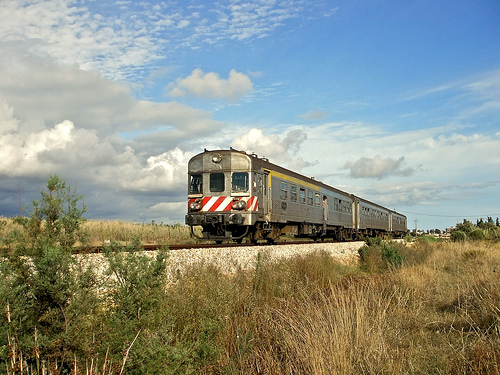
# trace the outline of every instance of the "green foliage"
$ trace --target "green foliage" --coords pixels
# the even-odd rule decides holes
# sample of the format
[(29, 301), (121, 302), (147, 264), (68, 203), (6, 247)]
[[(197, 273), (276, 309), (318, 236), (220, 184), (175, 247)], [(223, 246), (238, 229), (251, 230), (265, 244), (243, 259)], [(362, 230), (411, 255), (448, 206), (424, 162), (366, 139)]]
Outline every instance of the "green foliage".
[[(80, 225), (85, 208), (77, 209), (80, 198), (57, 174), (49, 177), (47, 184), (47, 191), (42, 191), (40, 200), (33, 201), (33, 211), (28, 218), (24, 217), (15, 218), (21, 230), (15, 229), (8, 235), (14, 244), (3, 260), (0, 272), (3, 280), (3, 287), (0, 291), (0, 301), (3, 306), (9, 306), (9, 315), (0, 322), (3, 331), (9, 331), (9, 340), (15, 340), (18, 350), (23, 353), (25, 360), (29, 363), (39, 363), (39, 353), (44, 353), (45, 358), (68, 364), (77, 352), (85, 351), (79, 336), (83, 327), (90, 328), (83, 316), (95, 314), (97, 296), (94, 291), (95, 279), (90, 269), (82, 270), (72, 257), (71, 249), (77, 238), (81, 238)], [(4, 334), (0, 339), (8, 339)]]
[(427, 235), (423, 235), (418, 237), (418, 242), (421, 243), (434, 243), (438, 241), (438, 239), (436, 237)]
[(466, 233), (460, 230), (456, 230), (451, 233), (451, 240), (454, 242), (462, 242), (466, 241), (467, 237)]
[(401, 267), (402, 264), (404, 259), (404, 256), (402, 255), (397, 247), (392, 245), (393, 244), (384, 243), (383, 247), (382, 248), (382, 258), (390, 265), (394, 267)]
[[(164, 314), (166, 310), (164, 305), (166, 280), (166, 261), (167, 254), (164, 249), (159, 250), (154, 258), (143, 253), (141, 242), (137, 238), (129, 245), (122, 245), (118, 243), (112, 243), (102, 249), (109, 265), (106, 273), (109, 277), (109, 282), (106, 287), (110, 291), (107, 302), (108, 310), (105, 324), (107, 328), (102, 338), (101, 348), (108, 348), (113, 358), (117, 361), (122, 357), (123, 353), (128, 352), (127, 373), (144, 373), (145, 366), (155, 366), (158, 356), (165, 355), (159, 352), (166, 348), (158, 343), (170, 340), (168, 331), (161, 333), (156, 332), (157, 327), (166, 319)], [(129, 350), (133, 343), (138, 346), (133, 350)]]
[(485, 232), (481, 229), (477, 228), (475, 229), (469, 233), (469, 238), (472, 240), (481, 240), (485, 239)]
[(379, 238), (367, 239), (367, 244), (358, 250), (362, 263), (362, 267), (365, 271), (372, 272), (381, 272), (394, 267), (401, 267), (405, 258), (401, 251), (401, 246), (396, 243), (383, 241)]
[(473, 224), (469, 221), (465, 219), (464, 218), (463, 223), (456, 224), (456, 230), (464, 232), (466, 235), (466, 236), (472, 232), (475, 228)]
[(382, 245), (382, 241), (383, 242), (381, 237), (367, 237), (365, 238), (366, 246), (370, 247), (371, 246), (378, 246)]
[(46, 246), (52, 247), (59, 246), (68, 251), (78, 240), (83, 241), (85, 236), (80, 227), (84, 220), (83, 215), (87, 209), (84, 204), (78, 204), (83, 200), (83, 196), (76, 195), (76, 189), (71, 189), (73, 188), (55, 174), (48, 178), (46, 186), (47, 191), (41, 191), (41, 198), (32, 202), (33, 210), (28, 217), (19, 217), (15, 218), (15, 222), (25, 230), (19, 233), (20, 238), (20, 246), (19, 250), (27, 255), (36, 255), (36, 252)]
[(465, 219), (464, 218), (463, 223), (457, 224), (456, 229), (452, 233), (451, 237), (452, 241), (481, 240), (496, 240), (500, 239), (500, 228), (498, 225), (498, 218), (496, 223), (491, 217), (488, 217), (487, 222), (482, 219), (477, 221), (476, 225)]
[[(0, 303), (7, 313), (0, 315), (0, 361), (4, 370), (14, 374), (13, 353), (21, 353), (34, 373), (44, 373), (41, 367), (58, 362), (58, 370), (51, 373), (70, 373), (75, 365), (82, 374), (92, 364), (95, 373), (159, 374), (306, 373), (433, 373), (437, 371), (452, 373), (483, 373), (496, 370), (499, 338), (499, 279), (500, 251), (489, 244), (478, 242), (459, 246), (422, 237), (412, 246), (370, 238), (360, 251), (361, 267), (341, 265), (327, 253), (317, 252), (286, 259), (273, 259), (266, 251), (257, 255), (255, 270), (238, 269), (229, 276), (215, 264), (195, 263), (178, 271), (174, 277), (168, 274), (168, 253), (164, 248), (154, 256), (143, 252), (138, 238), (127, 245), (112, 243), (104, 249), (104, 270), (98, 279), (95, 269), (71, 254), (71, 244), (81, 236), (81, 217), (74, 216), (66, 221), (63, 216), (77, 212), (67, 208), (67, 201), (78, 200), (74, 192), (64, 199), (51, 198), (71, 192), (62, 181), (51, 176), (48, 187), (52, 186), (52, 193), (42, 194), (42, 200), (33, 205), (38, 210), (25, 220), (13, 236), (0, 221), (1, 234), (13, 244), (0, 262)], [(487, 237), (496, 231), (489, 219), (468, 232), (480, 231)], [(74, 227), (61, 224), (73, 221)]]

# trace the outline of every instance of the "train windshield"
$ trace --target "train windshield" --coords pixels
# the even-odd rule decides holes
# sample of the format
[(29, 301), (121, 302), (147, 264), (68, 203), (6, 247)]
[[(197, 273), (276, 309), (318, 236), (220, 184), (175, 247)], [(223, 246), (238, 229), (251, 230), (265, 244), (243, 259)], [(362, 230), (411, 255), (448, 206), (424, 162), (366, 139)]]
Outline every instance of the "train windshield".
[(190, 176), (189, 193), (190, 194), (202, 194), (203, 189), (202, 186), (202, 175), (200, 174), (194, 174)]
[(224, 175), (223, 173), (211, 173), (210, 176), (210, 191), (213, 192), (222, 192), (225, 190)]
[(248, 192), (249, 184), (248, 172), (234, 172), (232, 176), (232, 191), (233, 193), (237, 193)]

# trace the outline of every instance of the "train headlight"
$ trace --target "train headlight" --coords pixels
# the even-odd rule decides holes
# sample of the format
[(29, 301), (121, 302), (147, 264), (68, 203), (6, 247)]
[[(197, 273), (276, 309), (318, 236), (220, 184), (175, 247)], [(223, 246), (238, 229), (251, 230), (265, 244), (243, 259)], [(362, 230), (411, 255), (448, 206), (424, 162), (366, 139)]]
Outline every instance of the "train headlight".
[(237, 200), (232, 202), (232, 209), (237, 210), (242, 210), (246, 209), (247, 206), (245, 201), (241, 200)]
[(197, 211), (201, 210), (202, 206), (201, 202), (195, 201), (190, 203), (189, 208), (190, 211)]
[(212, 156), (212, 162), (218, 164), (216, 163), (220, 163), (222, 159), (222, 155), (219, 153), (214, 153)]

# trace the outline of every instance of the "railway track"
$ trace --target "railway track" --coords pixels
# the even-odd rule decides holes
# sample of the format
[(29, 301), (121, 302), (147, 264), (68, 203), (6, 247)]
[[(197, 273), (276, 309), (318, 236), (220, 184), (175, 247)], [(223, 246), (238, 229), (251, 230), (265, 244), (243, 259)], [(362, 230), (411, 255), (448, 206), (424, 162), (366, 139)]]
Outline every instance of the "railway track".
[[(175, 244), (171, 245), (151, 244), (145, 244), (141, 246), (144, 251), (155, 251), (165, 247), (172, 251), (179, 250), (199, 249), (220, 248), (234, 248), (243, 247), (264, 246), (271, 245), (265, 242), (261, 243), (236, 243), (230, 242), (232, 243), (213, 244), (215, 243), (195, 244)], [(300, 245), (302, 244), (307, 245), (317, 243), (337, 243), (340, 241), (317, 241), (319, 242), (311, 241), (286, 241), (282, 242), (275, 242), (271, 244), (276, 246), (285, 245)], [(101, 253), (103, 249), (106, 245), (97, 245), (74, 251), (74, 253)]]

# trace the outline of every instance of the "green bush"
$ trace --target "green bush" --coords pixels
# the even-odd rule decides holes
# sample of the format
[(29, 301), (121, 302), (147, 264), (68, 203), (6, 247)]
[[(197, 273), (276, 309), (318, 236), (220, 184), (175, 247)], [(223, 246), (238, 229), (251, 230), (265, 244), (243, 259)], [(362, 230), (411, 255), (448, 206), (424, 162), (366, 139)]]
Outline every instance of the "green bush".
[(486, 236), (485, 235), (484, 231), (482, 229), (476, 228), (478, 229), (474, 229), (469, 235), (469, 238), (472, 240), (484, 240)]
[(44, 361), (57, 361), (62, 369), (68, 368), (75, 356), (88, 352), (89, 346), (82, 340), (81, 331), (91, 334), (93, 317), (97, 315), (97, 290), (94, 275), (90, 269), (84, 269), (77, 264), (72, 254), (72, 247), (79, 238), (83, 238), (80, 227), (85, 206), (77, 207), (81, 197), (75, 195), (75, 191), (56, 175), (51, 175), (47, 182), (46, 191), (41, 191), (41, 199), (33, 201), (33, 210), (28, 217), (19, 217), (15, 219), (19, 227), (8, 233), (13, 243), (2, 262), (1, 273), (3, 287), (0, 291), (0, 302), (2, 306), (8, 306), (8, 314), (0, 320), (1, 331), (10, 333), (1, 337), (2, 343), (10, 348), (9, 357), (22, 356), (28, 365), (40, 366), (40, 352)]
[(362, 262), (362, 267), (365, 271), (372, 272), (381, 272), (391, 267), (401, 267), (405, 258), (399, 249), (399, 245), (392, 242), (384, 242), (380, 239), (374, 238), (376, 239), (367, 239), (367, 245), (363, 246), (358, 252)]
[(397, 246), (395, 246), (392, 244), (384, 243), (383, 247), (382, 248), (382, 257), (390, 266), (397, 267), (401, 267), (402, 264), (405, 258), (400, 252)]
[[(101, 338), (101, 347), (103, 352), (109, 349), (110, 358), (119, 363), (126, 353), (126, 367), (127, 373), (143, 373), (161, 367), (158, 361), (160, 357), (164, 357), (165, 353), (161, 353), (165, 348), (161, 343), (168, 344), (173, 339), (164, 325), (169, 323), (164, 304), (166, 279), (166, 260), (167, 253), (162, 248), (154, 258), (146, 255), (142, 249), (142, 243), (137, 239), (127, 246), (114, 242), (102, 249), (109, 265), (106, 274), (110, 276), (106, 288), (109, 290), (105, 323), (106, 328)], [(156, 332), (159, 327), (165, 328), (160, 332)]]
[(467, 237), (466, 233), (462, 231), (458, 230), (456, 230), (451, 233), (451, 240), (454, 242), (462, 242), (466, 241)]

